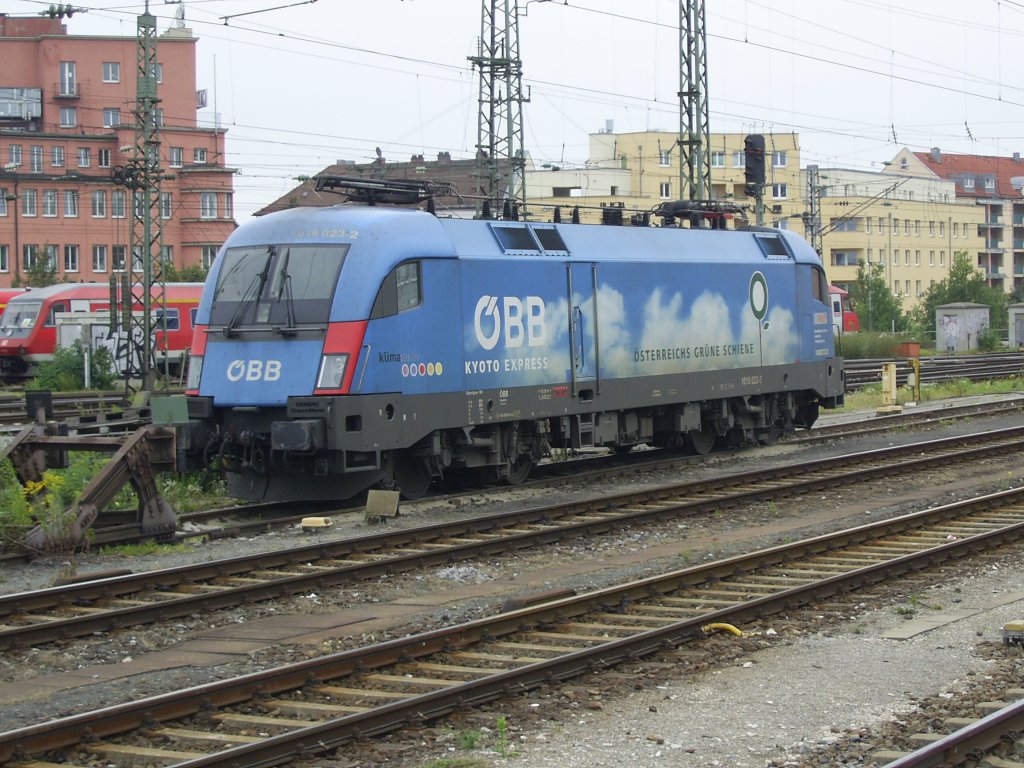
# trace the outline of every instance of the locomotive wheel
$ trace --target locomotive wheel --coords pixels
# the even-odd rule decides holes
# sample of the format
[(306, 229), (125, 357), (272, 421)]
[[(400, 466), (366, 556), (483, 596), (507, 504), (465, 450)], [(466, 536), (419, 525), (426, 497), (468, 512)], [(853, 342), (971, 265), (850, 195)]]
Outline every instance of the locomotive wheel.
[(510, 463), (507, 474), (504, 479), (508, 485), (519, 485), (526, 481), (534, 465), (533, 459), (527, 454), (520, 454), (515, 462)]
[(686, 433), (685, 438), (685, 442), (688, 448), (698, 455), (707, 455), (713, 448), (716, 439), (716, 435), (712, 430), (703, 429), (701, 430), (691, 430)]
[(415, 500), (423, 497), (430, 485), (432, 477), (429, 467), (425, 461), (402, 453), (396, 453), (394, 460), (394, 478), (403, 499), (408, 500)]
[(759, 431), (757, 436), (759, 444), (765, 446), (774, 444), (782, 436), (782, 429), (777, 426), (770, 426)]

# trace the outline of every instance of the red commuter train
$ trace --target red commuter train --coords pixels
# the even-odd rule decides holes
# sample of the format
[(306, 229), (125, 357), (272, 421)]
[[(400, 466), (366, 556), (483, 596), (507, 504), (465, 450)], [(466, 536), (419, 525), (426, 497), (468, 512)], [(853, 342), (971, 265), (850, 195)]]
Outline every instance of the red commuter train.
[(834, 285), (829, 285), (829, 293), (831, 301), (833, 317), (833, 329), (835, 334), (847, 333), (860, 331), (860, 325), (859, 318), (854, 309), (847, 291)]
[[(38, 364), (52, 359), (57, 342), (56, 313), (96, 312), (110, 309), (110, 285), (99, 283), (63, 283), (40, 288), (27, 289), (10, 296), (0, 319), (0, 377), (7, 381), (29, 378)], [(203, 287), (203, 283), (169, 283), (166, 287), (166, 335), (159, 309), (155, 310), (153, 323), (156, 330), (156, 358), (161, 367), (166, 359), (172, 368), (180, 366), (184, 353), (191, 345), (196, 311)], [(154, 301), (160, 298), (160, 286), (153, 286)], [(5, 292), (0, 291), (0, 301)], [(141, 310), (141, 304), (134, 309)]]

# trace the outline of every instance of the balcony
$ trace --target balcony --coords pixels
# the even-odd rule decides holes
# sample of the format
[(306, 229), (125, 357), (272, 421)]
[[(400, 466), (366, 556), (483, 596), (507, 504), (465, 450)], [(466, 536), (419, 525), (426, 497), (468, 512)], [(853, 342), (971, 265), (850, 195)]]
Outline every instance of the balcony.
[(53, 98), (60, 99), (78, 99), (81, 97), (80, 90), (80, 84), (77, 82), (63, 82), (54, 85), (51, 91)]

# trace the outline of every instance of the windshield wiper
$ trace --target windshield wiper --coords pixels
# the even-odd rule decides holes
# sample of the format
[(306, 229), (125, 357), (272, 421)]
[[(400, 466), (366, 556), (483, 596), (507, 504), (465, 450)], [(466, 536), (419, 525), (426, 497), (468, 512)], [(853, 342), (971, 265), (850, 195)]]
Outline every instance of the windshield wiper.
[(288, 249), (284, 256), (279, 272), (280, 283), (276, 300), (280, 302), (283, 294), (285, 298), (286, 310), (286, 325), (284, 329), (276, 325), (273, 330), (283, 336), (296, 336), (295, 328), (296, 324), (291, 278), (288, 268), (290, 257), (290, 249)]
[(255, 276), (240, 299), (238, 306), (224, 330), (227, 337), (235, 336), (235, 330), (244, 318), (249, 309), (262, 293), (269, 273), (269, 267), (275, 253), (275, 249), (272, 245), (268, 250), (263, 269)]

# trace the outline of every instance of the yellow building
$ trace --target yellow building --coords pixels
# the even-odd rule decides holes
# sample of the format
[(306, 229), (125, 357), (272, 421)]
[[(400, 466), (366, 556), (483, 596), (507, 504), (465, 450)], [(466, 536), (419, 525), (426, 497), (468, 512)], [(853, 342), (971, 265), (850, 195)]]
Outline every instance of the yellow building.
[[(766, 134), (764, 224), (794, 230), (820, 247), (829, 282), (846, 288), (857, 279), (858, 262), (883, 263), (889, 289), (903, 300), (903, 310), (911, 309), (931, 285), (946, 278), (955, 252), (968, 251), (990, 283), (1012, 290), (1013, 280), (1001, 281), (1007, 271), (997, 260), (1001, 245), (1002, 220), (992, 206), (963, 195), (957, 181), (934, 173), (916, 154), (904, 149), (881, 173), (832, 168), (817, 170), (816, 190), (820, 238), (813, 237), (812, 203), (807, 172), (800, 169), (800, 143), (798, 134)], [(652, 211), (661, 203), (690, 196), (687, 189), (681, 196), (677, 134), (666, 131), (615, 133), (610, 127), (590, 136), (590, 157), (583, 167), (569, 168), (550, 165), (528, 168), (525, 186), (532, 220), (549, 220), (558, 206), (565, 222), (576, 207), (582, 222), (598, 222), (606, 209), (621, 207), (627, 221), (632, 212)], [(741, 206), (744, 218), (754, 223), (754, 199), (745, 195), (744, 133), (712, 134), (710, 142), (711, 198)], [(1014, 243), (1022, 246), (1018, 265), (1012, 262), (1015, 275), (1024, 281), (1024, 206), (1013, 205)]]

